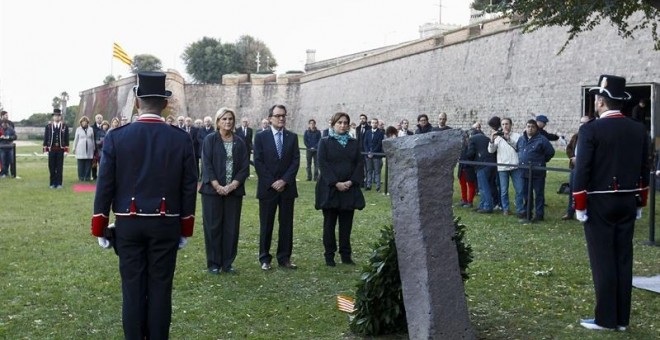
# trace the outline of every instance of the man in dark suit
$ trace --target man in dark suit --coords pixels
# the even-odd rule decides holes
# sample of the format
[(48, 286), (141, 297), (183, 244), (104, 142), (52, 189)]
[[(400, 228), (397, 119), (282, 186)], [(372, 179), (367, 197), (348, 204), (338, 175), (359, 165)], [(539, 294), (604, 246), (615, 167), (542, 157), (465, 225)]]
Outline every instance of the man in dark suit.
[[(197, 138), (197, 142), (200, 147), (200, 156), (202, 152), (201, 148), (203, 145), (204, 140), (206, 137), (217, 129), (213, 124), (211, 116), (206, 116), (203, 120), (203, 124), (198, 130)], [(203, 166), (199, 166), (199, 180), (201, 181), (204, 169), (203, 170)]]
[(172, 287), (178, 249), (182, 249), (193, 232), (196, 201), (197, 174), (192, 140), (184, 130), (164, 122), (160, 115), (167, 106), (167, 99), (172, 93), (165, 90), (166, 74), (159, 72), (140, 72), (134, 89), (139, 117), (135, 122), (111, 130), (104, 139), (95, 197), (91, 231), (101, 247), (108, 248), (112, 245), (106, 237), (111, 206), (116, 217), (114, 237), (114, 246), (119, 258), (123, 302), (122, 313), (124, 335), (125, 339), (167, 339), (171, 320), (172, 302)]
[(629, 325), (631, 302), (633, 254), (634, 221), (640, 218), (647, 199), (650, 167), (648, 157), (649, 140), (644, 125), (625, 116), (619, 111), (631, 96), (625, 90), (626, 78), (610, 75), (601, 75), (598, 87), (591, 88), (588, 93), (596, 95), (594, 105), (599, 118), (582, 125), (579, 129), (572, 191), (575, 202), (576, 218), (583, 222), (596, 296), (595, 318), (581, 320), (581, 326), (595, 330), (624, 330)]
[(52, 189), (56, 188), (61, 190), (63, 179), (63, 163), (69, 151), (69, 128), (62, 120), (61, 109), (55, 108), (52, 114), (52, 122), (48, 124), (45, 128), (43, 144), (43, 152), (48, 155), (48, 164), (50, 176), (50, 183), (49, 187)]
[(247, 117), (243, 117), (241, 120), (241, 126), (237, 130), (237, 136), (241, 137), (244, 141), (247, 147), (248, 155), (249, 159), (252, 152), (253, 146), (253, 129), (249, 127), (249, 121)]
[[(95, 117), (95, 122), (91, 125), (94, 135), (95, 145), (98, 146), (99, 138), (99, 133), (102, 129), (103, 115), (97, 114)], [(94, 153), (94, 159), (92, 163), (91, 174), (92, 180), (96, 180), (97, 176), (98, 162), (99, 157), (98, 152), (99, 152), (98, 148), (95, 148)]]
[(186, 117), (184, 121), (184, 129), (190, 136), (193, 142), (193, 145), (196, 158), (196, 164), (198, 171), (199, 175), (200, 162), (201, 158), (201, 145), (198, 136), (199, 130), (196, 126), (195, 128), (193, 120), (191, 117)]
[(372, 155), (375, 153), (383, 153), (382, 142), (384, 138), (384, 132), (378, 128), (378, 119), (372, 118), (371, 123), (371, 128), (366, 130), (363, 139), (363, 151), (368, 154), (365, 156), (366, 170), (366, 179), (365, 190), (371, 190), (372, 183), (376, 182), (376, 191), (380, 191), (381, 183), (381, 178), (380, 176), (382, 168), (382, 155)]
[(259, 201), (260, 233), (260, 240), (259, 259), (262, 270), (270, 270), (272, 257), (270, 253), (270, 249), (274, 224), (275, 213), (279, 209), (278, 219), (279, 223), (278, 244), (276, 256), (279, 266), (290, 269), (296, 269), (296, 265), (291, 262), (291, 258), (293, 243), (293, 216), (295, 199), (298, 195), (296, 183), (296, 176), (299, 168), (300, 158), (298, 139), (296, 134), (285, 129), (286, 116), (287, 112), (284, 105), (274, 105), (269, 111), (270, 129), (259, 133), (255, 136), (254, 147), (254, 162), (258, 177), (257, 194)]

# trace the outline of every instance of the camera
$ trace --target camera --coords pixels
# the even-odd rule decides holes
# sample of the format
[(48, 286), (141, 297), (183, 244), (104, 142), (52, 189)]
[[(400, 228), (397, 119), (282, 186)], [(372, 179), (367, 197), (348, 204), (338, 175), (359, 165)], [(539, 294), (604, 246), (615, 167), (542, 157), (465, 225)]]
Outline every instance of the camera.
[(504, 132), (502, 128), (500, 128), (493, 134), (497, 136), (502, 136), (502, 137), (504, 136)]

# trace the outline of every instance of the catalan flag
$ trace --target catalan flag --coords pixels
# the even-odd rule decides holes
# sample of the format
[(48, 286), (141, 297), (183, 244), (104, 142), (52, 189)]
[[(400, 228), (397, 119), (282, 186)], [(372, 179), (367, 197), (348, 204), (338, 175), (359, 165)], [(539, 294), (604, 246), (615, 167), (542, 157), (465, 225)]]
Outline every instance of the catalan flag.
[(130, 66), (132, 65), (132, 60), (128, 55), (123, 49), (123, 48), (116, 43), (113, 43), (113, 57), (118, 59), (122, 62)]
[(336, 299), (337, 307), (340, 311), (342, 311), (351, 314), (355, 312), (354, 301), (354, 299), (348, 296), (342, 295), (337, 295)]

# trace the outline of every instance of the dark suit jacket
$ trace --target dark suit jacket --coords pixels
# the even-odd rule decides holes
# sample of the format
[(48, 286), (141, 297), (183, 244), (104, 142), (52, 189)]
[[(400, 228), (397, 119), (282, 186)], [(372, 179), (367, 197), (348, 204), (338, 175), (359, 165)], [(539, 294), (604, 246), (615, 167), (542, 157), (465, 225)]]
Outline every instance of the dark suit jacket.
[[(142, 115), (137, 121), (114, 129), (105, 136), (94, 201), (94, 215), (102, 214), (108, 217), (111, 207), (116, 216), (131, 216), (132, 207), (136, 208), (133, 215), (149, 217), (162, 217), (161, 210), (164, 204), (164, 216), (186, 218), (194, 215), (196, 206), (197, 172), (192, 140), (185, 131), (161, 121), (156, 115)], [(182, 236), (192, 236), (192, 227), (184, 231), (182, 225)]]
[[(202, 162), (203, 170), (202, 185), (199, 192), (203, 194), (217, 195), (216, 190), (211, 186), (211, 181), (216, 180), (223, 186), (227, 185), (226, 178), (226, 164), (227, 156), (223, 141), (218, 132), (214, 132), (207, 137), (204, 141), (203, 147)], [(233, 138), (232, 153), (233, 163), (232, 178), (241, 184), (229, 195), (238, 196), (245, 196), (245, 190), (244, 184), (249, 175), (249, 155), (245, 144), (242, 138), (234, 134)]]
[(250, 153), (253, 147), (253, 129), (249, 127), (247, 129), (247, 135), (244, 134), (243, 127), (241, 126), (236, 129), (236, 135), (241, 138), (242, 138), (247, 147), (248, 153)]
[[(193, 143), (194, 150), (196, 158), (200, 158), (201, 154), (200, 149), (201, 149), (201, 145), (199, 142), (198, 136), (199, 130), (197, 127), (191, 125), (189, 134)], [(184, 127), (184, 131), (186, 131), (187, 127)]]
[[(204, 140), (206, 136), (212, 134), (216, 130), (212, 127), (211, 126), (208, 130), (205, 125), (203, 127), (198, 129), (197, 138), (198, 143), (203, 150)], [(203, 152), (202, 150), (200, 153)]]
[[(496, 163), (496, 153), (488, 153), (488, 146), (490, 139), (482, 133), (478, 133), (470, 137), (466, 154), (467, 160), (479, 162), (483, 162)], [(484, 165), (474, 165), (475, 169), (478, 170), (485, 167)]]
[[(369, 153), (369, 152), (374, 153), (383, 153), (382, 142), (384, 138), (384, 134), (382, 130), (376, 128), (376, 132), (372, 132), (370, 127), (365, 133), (363, 139), (363, 151)], [(374, 158), (381, 158), (384, 156), (374, 156)]]
[[(265, 199), (274, 197), (279, 194), (284, 198), (294, 198), (298, 196), (296, 181), (296, 177), (300, 163), (300, 152), (297, 134), (285, 129), (283, 131), (283, 154), (282, 159), (279, 159), (272, 130), (266, 130), (256, 134), (254, 144), (254, 165), (258, 175), (257, 196), (258, 199)], [(287, 184), (283, 192), (279, 193), (270, 187), (278, 179), (284, 180)]]

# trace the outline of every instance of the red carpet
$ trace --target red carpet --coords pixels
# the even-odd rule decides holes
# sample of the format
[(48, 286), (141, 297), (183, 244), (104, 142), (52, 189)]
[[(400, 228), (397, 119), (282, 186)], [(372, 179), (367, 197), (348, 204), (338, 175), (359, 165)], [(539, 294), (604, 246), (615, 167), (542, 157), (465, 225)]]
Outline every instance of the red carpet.
[(72, 186), (74, 192), (94, 192), (95, 190), (95, 184), (74, 184), (73, 187)]

